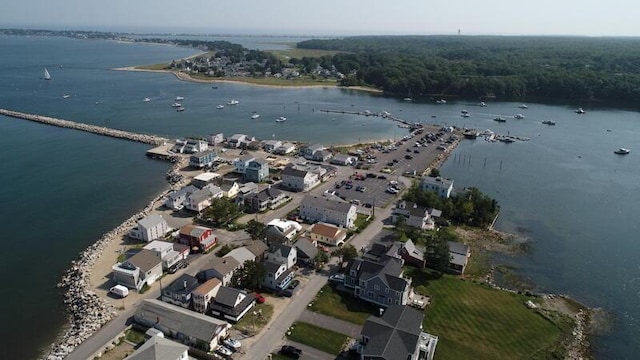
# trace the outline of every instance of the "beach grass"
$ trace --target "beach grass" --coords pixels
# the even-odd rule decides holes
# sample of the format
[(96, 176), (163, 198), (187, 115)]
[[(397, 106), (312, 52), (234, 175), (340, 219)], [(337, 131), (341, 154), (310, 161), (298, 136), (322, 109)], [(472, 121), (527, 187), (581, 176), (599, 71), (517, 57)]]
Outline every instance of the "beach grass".
[(473, 354), (473, 359), (531, 359), (562, 358), (560, 343), (562, 332), (568, 330), (566, 324), (555, 322), (543, 316), (535, 310), (527, 308), (523, 303), (531, 298), (518, 294), (494, 289), (482, 284), (470, 281), (465, 281), (456, 276), (444, 275), (436, 278), (427, 270), (409, 269), (408, 273), (414, 278), (414, 286), (423, 285), (431, 299), (431, 305), (426, 309), (423, 324), (424, 331), (439, 337), (436, 353), (436, 358), (443, 360), (468, 358), (469, 354)]
[(309, 310), (340, 319), (349, 322), (361, 325), (365, 323), (367, 318), (372, 315), (375, 315), (378, 309), (374, 306), (365, 302), (359, 301), (349, 294), (339, 292), (326, 284), (317, 295), (309, 309)]
[(347, 336), (334, 331), (322, 328), (315, 325), (303, 322), (295, 322), (287, 333), (287, 338), (298, 343), (304, 344), (327, 353), (334, 355), (340, 354), (347, 340)]

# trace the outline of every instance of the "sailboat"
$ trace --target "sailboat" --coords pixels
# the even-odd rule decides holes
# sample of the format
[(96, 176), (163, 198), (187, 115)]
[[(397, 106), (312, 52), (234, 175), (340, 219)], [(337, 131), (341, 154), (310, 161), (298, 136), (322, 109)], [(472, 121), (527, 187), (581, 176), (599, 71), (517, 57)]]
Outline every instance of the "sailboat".
[(51, 77), (47, 69), (45, 67), (43, 73), (45, 75), (43, 75), (44, 80), (51, 80)]

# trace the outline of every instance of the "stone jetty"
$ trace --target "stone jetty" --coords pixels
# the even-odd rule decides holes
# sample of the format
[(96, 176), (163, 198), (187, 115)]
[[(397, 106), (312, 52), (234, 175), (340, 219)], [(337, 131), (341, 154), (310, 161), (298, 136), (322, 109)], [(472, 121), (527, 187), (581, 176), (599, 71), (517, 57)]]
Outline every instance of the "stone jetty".
[[(42, 356), (41, 360), (62, 360), (85, 340), (89, 338), (105, 324), (118, 315), (117, 309), (106, 300), (97, 295), (93, 290), (90, 281), (91, 272), (96, 261), (111, 242), (123, 236), (136, 224), (139, 219), (148, 215), (155, 208), (155, 204), (163, 198), (170, 192), (184, 186), (187, 180), (180, 178), (181, 181), (173, 182), (170, 188), (155, 197), (144, 209), (130, 217), (117, 227), (106, 233), (96, 242), (80, 253), (79, 258), (73, 261), (57, 286), (64, 292), (63, 297), (70, 323), (56, 343), (52, 344), (48, 351)], [(177, 157), (172, 160), (173, 165), (168, 174), (179, 174), (179, 170), (187, 164), (187, 159)]]
[(27, 120), (49, 125), (78, 130), (100, 135), (132, 141), (153, 145), (160, 145), (166, 143), (169, 139), (153, 135), (138, 134), (136, 133), (99, 126), (82, 123), (38, 115), (19, 112), (4, 109), (0, 109), (0, 115)]

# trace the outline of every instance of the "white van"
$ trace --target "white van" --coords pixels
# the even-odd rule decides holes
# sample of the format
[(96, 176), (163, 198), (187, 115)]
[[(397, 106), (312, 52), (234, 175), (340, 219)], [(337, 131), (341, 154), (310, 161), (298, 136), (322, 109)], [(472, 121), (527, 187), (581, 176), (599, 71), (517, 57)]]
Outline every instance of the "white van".
[(112, 287), (111, 287), (109, 291), (111, 293), (119, 296), (122, 298), (124, 298), (128, 296), (129, 292), (127, 287), (121, 285), (117, 285)]

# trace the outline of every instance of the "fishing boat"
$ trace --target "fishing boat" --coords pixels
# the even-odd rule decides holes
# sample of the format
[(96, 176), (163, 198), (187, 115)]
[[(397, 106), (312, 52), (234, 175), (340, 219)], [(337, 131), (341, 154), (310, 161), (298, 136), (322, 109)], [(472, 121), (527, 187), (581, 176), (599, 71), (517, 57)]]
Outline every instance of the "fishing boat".
[(233, 99), (229, 101), (228, 104), (229, 105), (235, 105), (239, 104), (239, 101), (234, 99)]
[(280, 117), (276, 119), (276, 122), (281, 123), (279, 122), (283, 122), (287, 120), (287, 118), (283, 116), (280, 116)]
[(493, 120), (497, 122), (502, 122), (502, 123), (506, 122), (506, 119), (502, 117), (495, 117)]
[(465, 109), (464, 109), (462, 110), (461, 111), (462, 114), (466, 114), (469, 112)]
[(43, 73), (43, 79), (46, 80), (51, 80), (51, 78), (50, 74), (46, 68), (44, 68)]
[(258, 114), (253, 114), (252, 116), (251, 114), (251, 119), (257, 119), (261, 116)]
[(402, 99), (405, 101), (409, 101), (409, 102), (413, 100), (411, 97), (406, 97)]
[(556, 125), (555, 121), (549, 120), (544, 120), (546, 121), (542, 121), (542, 124), (551, 125), (549, 126)]
[(216, 106), (216, 109), (223, 109), (224, 107), (224, 105), (220, 105)]
[(177, 102), (184, 100), (184, 97), (178, 96), (175, 98), (176, 103)]
[(152, 100), (149, 98), (145, 97), (143, 100), (143, 102), (149, 102)]
[(619, 148), (619, 149), (614, 151), (615, 154), (622, 155), (626, 155), (630, 153), (632, 151), (626, 148)]
[(585, 111), (581, 108), (579, 108), (575, 110), (575, 113), (580, 114), (585, 114)]
[(523, 119), (526, 117), (522, 114), (517, 114), (513, 117), (516, 119)]

